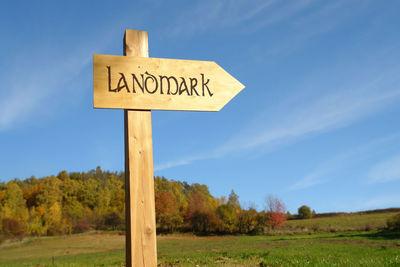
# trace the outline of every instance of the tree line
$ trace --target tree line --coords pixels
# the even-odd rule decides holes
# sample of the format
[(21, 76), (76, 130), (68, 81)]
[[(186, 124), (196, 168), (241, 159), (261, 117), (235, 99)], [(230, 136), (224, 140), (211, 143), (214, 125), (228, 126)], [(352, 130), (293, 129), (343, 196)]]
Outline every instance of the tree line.
[[(98, 167), (87, 172), (73, 172), (61, 171), (58, 175), (39, 178), (31, 177), (24, 180), (15, 179), (8, 182), (0, 182), (0, 235), (2, 239), (27, 235), (34, 236), (67, 234), (84, 232), (90, 230), (125, 230), (125, 204), (124, 173), (105, 171)], [(275, 228), (284, 225), (287, 216), (284, 204), (277, 197), (268, 196), (266, 210), (258, 211), (253, 208), (244, 208), (240, 205), (239, 197), (233, 190), (228, 197), (223, 196), (218, 198), (211, 195), (207, 186), (197, 183), (189, 184), (185, 182), (170, 180), (163, 177), (154, 177), (157, 231), (161, 233), (178, 232), (192, 232), (200, 234), (233, 234), (238, 233), (247, 234), (260, 233), (267, 229)]]

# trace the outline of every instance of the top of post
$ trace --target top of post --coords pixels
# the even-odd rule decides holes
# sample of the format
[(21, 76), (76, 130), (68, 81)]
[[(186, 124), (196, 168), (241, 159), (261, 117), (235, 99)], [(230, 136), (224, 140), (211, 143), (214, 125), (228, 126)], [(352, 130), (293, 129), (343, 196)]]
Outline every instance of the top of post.
[(140, 31), (128, 29), (125, 30), (124, 39), (124, 46), (123, 48), (124, 52), (124, 56), (131, 56), (148, 57), (148, 33), (145, 31)]

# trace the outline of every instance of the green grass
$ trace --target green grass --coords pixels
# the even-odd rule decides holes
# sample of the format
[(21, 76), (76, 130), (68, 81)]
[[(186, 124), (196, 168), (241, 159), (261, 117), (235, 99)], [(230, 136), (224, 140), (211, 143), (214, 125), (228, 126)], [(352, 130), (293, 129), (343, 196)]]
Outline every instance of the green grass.
[[(199, 237), (191, 235), (178, 235), (158, 236), (158, 261), (160, 266), (302, 266), (400, 266), (400, 233), (382, 232), (375, 231), (367, 232), (354, 232), (280, 235), (276, 236), (225, 236)], [(124, 266), (124, 236), (107, 233), (89, 233), (77, 235), (58, 237), (30, 239), (26, 241), (12, 244), (4, 245), (0, 248), (0, 266), (52, 266), (52, 256), (56, 266)]]
[(287, 221), (285, 225), (284, 230), (291, 230), (312, 231), (316, 232), (327, 231), (352, 231), (356, 230), (360, 231), (367, 230), (373, 230), (382, 229), (386, 227), (387, 220), (399, 212), (386, 212), (388, 213), (364, 214), (348, 214), (330, 217), (310, 219), (305, 219), (291, 220)]
[(159, 258), (167, 267), (169, 263), (184, 266), (220, 266), (226, 264), (230, 266), (240, 265), (245, 266), (260, 266), (260, 262), (270, 266), (300, 266), (305, 265), (332, 266), (336, 264), (340, 266), (400, 266), (400, 235), (382, 235), (382, 233), (349, 232), (340, 234), (336, 233), (307, 235), (255, 236), (219, 237), (198, 238), (194, 240), (182, 238), (167, 237), (161, 244), (159, 248)]
[(52, 237), (32, 238), (25, 241), (3, 246), (0, 250), (0, 266), (52, 266), (53, 257), (57, 266), (120, 266), (121, 259), (124, 259), (124, 236), (106, 233), (89, 233), (85, 234), (57, 237)]

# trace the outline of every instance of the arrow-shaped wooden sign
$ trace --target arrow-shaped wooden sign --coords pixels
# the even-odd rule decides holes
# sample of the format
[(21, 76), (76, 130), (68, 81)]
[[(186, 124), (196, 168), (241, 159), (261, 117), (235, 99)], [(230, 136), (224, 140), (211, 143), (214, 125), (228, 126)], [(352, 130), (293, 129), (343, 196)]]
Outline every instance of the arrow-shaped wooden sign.
[(168, 59), (127, 56), (93, 55), (94, 108), (106, 108), (148, 110), (177, 110), (200, 111), (218, 111), (245, 87), (213, 61), (203, 61)]

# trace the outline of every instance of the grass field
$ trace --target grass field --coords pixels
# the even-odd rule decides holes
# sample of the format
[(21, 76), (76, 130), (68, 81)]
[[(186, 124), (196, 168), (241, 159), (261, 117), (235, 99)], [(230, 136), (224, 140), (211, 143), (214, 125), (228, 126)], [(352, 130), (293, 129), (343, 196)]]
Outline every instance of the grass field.
[(301, 231), (306, 232), (310, 231), (319, 232), (352, 231), (365, 231), (382, 229), (386, 227), (387, 220), (399, 212), (388, 212), (386, 213), (364, 214), (347, 214), (330, 217), (320, 218), (305, 219), (293, 220), (288, 220), (282, 230), (297, 231)]
[[(269, 236), (224, 236), (202, 237), (190, 235), (178, 235), (158, 236), (158, 256), (159, 266), (307, 266), (400, 266), (400, 233), (369, 231), (371, 232), (351, 232), (316, 234), (304, 234)], [(10, 244), (4, 244), (0, 249), (0, 266), (124, 266), (124, 236), (110, 233), (88, 233), (71, 236), (36, 238)]]

